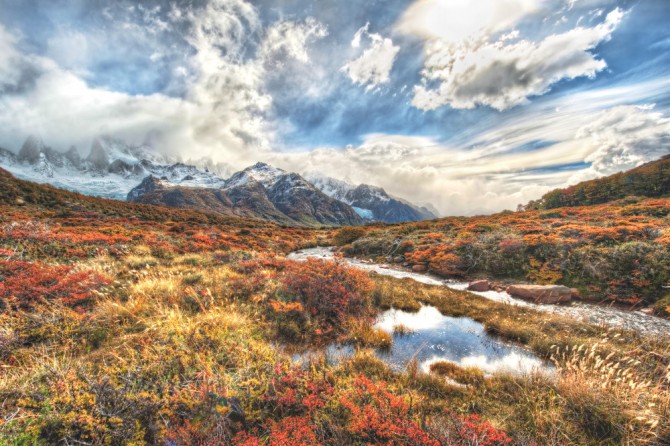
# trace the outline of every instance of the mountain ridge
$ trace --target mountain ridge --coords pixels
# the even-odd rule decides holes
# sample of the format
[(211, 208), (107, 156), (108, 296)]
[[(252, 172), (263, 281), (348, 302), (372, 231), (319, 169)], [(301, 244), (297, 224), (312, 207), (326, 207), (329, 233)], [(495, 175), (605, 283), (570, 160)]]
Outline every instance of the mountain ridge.
[[(149, 145), (131, 145), (110, 136), (101, 136), (93, 140), (89, 154), (84, 157), (73, 145), (64, 153), (51, 148), (39, 137), (30, 135), (17, 153), (0, 148), (0, 164), (20, 179), (50, 184), (63, 189), (119, 200), (143, 201), (157, 205), (181, 207), (226, 215), (239, 215), (271, 220), (283, 224), (314, 225), (355, 225), (377, 221), (389, 223), (435, 218), (431, 212), (400, 199), (392, 198), (381, 188), (360, 184), (357, 197), (341, 198), (327, 194), (300, 175), (260, 162), (233, 174), (229, 166), (203, 159), (200, 165), (190, 165), (156, 151)], [(380, 211), (384, 203), (396, 205), (396, 211)], [(154, 184), (150, 191), (145, 187)]]

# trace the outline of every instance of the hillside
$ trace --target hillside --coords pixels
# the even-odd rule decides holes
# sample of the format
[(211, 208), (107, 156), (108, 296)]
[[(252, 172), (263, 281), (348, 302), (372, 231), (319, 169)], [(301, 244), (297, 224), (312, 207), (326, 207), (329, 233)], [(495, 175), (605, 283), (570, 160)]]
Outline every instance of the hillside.
[(435, 221), (385, 226), (370, 226), (360, 238), (344, 247), (346, 255), (377, 258), (381, 261), (393, 260), (446, 277), (513, 279), (542, 284), (560, 284), (578, 288), (582, 298), (594, 301), (649, 305), (666, 296), (670, 278), (670, 198), (626, 200), (599, 205), (518, 212), (504, 212), (488, 216), (443, 218)]
[(670, 195), (670, 154), (658, 160), (650, 162), (628, 171), (597, 179), (583, 182), (563, 189), (557, 189), (547, 193), (539, 200), (530, 202), (525, 208), (531, 210), (551, 209), (569, 206), (585, 206), (605, 203), (621, 199), (629, 196), (648, 197), (666, 197)]
[[(616, 206), (441, 220), (430, 222), (320, 230), (281, 226), (268, 222), (96, 198), (19, 180), (0, 169), (0, 385), (2, 438), (9, 444), (266, 445), (369, 444), (433, 446), (481, 444), (491, 446), (551, 444), (558, 429), (574, 444), (640, 444), (670, 437), (667, 410), (668, 341), (493, 301), (468, 292), (364, 273), (341, 262), (287, 260), (286, 252), (358, 237), (347, 249), (396, 255), (402, 251), (410, 262), (427, 262), (437, 272), (454, 265), (446, 247), (451, 238), (473, 244), (472, 254), (491, 268), (514, 268), (523, 252), (516, 241), (495, 240), (505, 229), (507, 235), (524, 232), (524, 242), (549, 254), (551, 238), (544, 233), (555, 227), (576, 240), (580, 231), (595, 244), (593, 253), (607, 254), (621, 237), (636, 241), (631, 252), (649, 254), (632, 273), (638, 281), (648, 280), (649, 259), (666, 249), (650, 250), (648, 241), (667, 247), (667, 223), (659, 236), (651, 230), (667, 218), (668, 200), (650, 200)], [(486, 349), (516, 349), (555, 366), (552, 376), (515, 374), (518, 356), (476, 365), (463, 361), (432, 360), (395, 367), (386, 361), (387, 354), (416, 336), (425, 349), (424, 327), (395, 324), (385, 330), (374, 322), (382, 313), (404, 311), (404, 318), (421, 317), (426, 308), (432, 309), (429, 329), (438, 317), (450, 321), (445, 333), (462, 323)], [(626, 380), (608, 379), (607, 370), (626, 360)], [(594, 414), (597, 431), (582, 421), (584, 410)], [(619, 225), (605, 231), (604, 218), (618, 219)], [(510, 361), (513, 369), (489, 370)], [(337, 358), (337, 345), (349, 353)], [(606, 272), (620, 278), (624, 270)], [(555, 278), (552, 268), (542, 277)]]

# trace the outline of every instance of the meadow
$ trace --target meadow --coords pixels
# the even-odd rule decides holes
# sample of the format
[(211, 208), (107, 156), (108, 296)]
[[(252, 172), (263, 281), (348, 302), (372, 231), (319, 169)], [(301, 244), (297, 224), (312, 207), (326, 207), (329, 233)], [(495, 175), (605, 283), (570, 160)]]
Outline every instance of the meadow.
[[(401, 234), (416, 246), (410, 252), (437, 266), (451, 263), (433, 260), (453, 234), (481, 236), (483, 224), (495, 225), (494, 217), (444, 220), (400, 226), (371, 226), (361, 230), (287, 228), (263, 222), (100, 200), (4, 177), (0, 191), (0, 319), (0, 444), (183, 445), (368, 445), (537, 445), (666, 444), (670, 438), (670, 340), (588, 324), (563, 317), (489, 301), (472, 293), (368, 274), (339, 262), (286, 260), (286, 253), (311, 246), (344, 245), (347, 252), (385, 243), (380, 234)], [(483, 324), (489, 334), (525, 347), (555, 366), (555, 374), (489, 374), (448, 363), (436, 363), (426, 374), (410, 361), (402, 372), (394, 371), (373, 353), (393, 340), (373, 325), (377, 314), (390, 307), (416, 311), (423, 305), (433, 305), (446, 315), (470, 317)], [(627, 208), (634, 225), (627, 234), (640, 234), (638, 243), (662, 245), (668, 201), (656, 200), (610, 208), (619, 217)], [(534, 219), (522, 214), (501, 214), (496, 236), (504, 225), (512, 235), (543, 235), (537, 230), (524, 233), (527, 224), (545, 229), (579, 225), (574, 220), (557, 227), (560, 216)], [(295, 363), (292, 352), (317, 348), (334, 342), (354, 346), (355, 354), (336, 365), (318, 354), (305, 363)], [(608, 249), (630, 242), (631, 235), (614, 235), (616, 242), (593, 248)], [(599, 227), (599, 220), (586, 220), (587, 210), (576, 210), (584, 227)], [(621, 234), (622, 222), (605, 233)]]

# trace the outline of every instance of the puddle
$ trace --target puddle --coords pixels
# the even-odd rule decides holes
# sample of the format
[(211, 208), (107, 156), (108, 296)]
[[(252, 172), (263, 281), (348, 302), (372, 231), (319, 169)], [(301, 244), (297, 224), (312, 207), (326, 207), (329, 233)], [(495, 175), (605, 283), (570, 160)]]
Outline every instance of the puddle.
[[(389, 350), (376, 350), (376, 356), (396, 371), (404, 371), (410, 361), (416, 360), (420, 370), (427, 373), (432, 363), (443, 360), (452, 362), (464, 367), (477, 366), (485, 373), (506, 372), (524, 374), (535, 371), (552, 369), (549, 365), (521, 347), (511, 345), (490, 336), (485, 332), (483, 325), (469, 318), (456, 318), (442, 315), (436, 307), (424, 306), (418, 312), (412, 313), (395, 309), (387, 310), (378, 317), (375, 326), (393, 335), (393, 344)], [(293, 355), (293, 361), (305, 363), (314, 357), (323, 355), (329, 364), (336, 364), (353, 356), (355, 349), (349, 345), (333, 344), (320, 351)], [(394, 327), (401, 324), (409, 330), (410, 334), (394, 334)]]
[(403, 370), (411, 360), (416, 360), (421, 370), (428, 373), (431, 363), (443, 360), (455, 363), (462, 367), (477, 366), (484, 372), (490, 374), (496, 372), (527, 373), (548, 368), (545, 362), (523, 348), (505, 343), (488, 335), (482, 324), (465, 317), (456, 318), (442, 315), (436, 307), (423, 306), (417, 313), (409, 313), (401, 310), (393, 309), (383, 312), (375, 325), (389, 333), (393, 333), (395, 325), (401, 324), (412, 332), (404, 335), (394, 334), (392, 348), (386, 352), (379, 351), (376, 355), (396, 370)]

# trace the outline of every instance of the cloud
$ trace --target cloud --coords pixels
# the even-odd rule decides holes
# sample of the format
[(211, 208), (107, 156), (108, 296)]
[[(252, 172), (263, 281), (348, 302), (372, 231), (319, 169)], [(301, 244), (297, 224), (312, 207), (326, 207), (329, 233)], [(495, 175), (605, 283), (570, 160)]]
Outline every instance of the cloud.
[(608, 175), (633, 168), (651, 160), (659, 158), (664, 155), (670, 154), (670, 118), (665, 117), (662, 113), (654, 111), (654, 105), (644, 106), (620, 106), (601, 112), (577, 131), (576, 138), (583, 140), (591, 146), (593, 151), (584, 159), (591, 164), (591, 168), (571, 178), (571, 182)]
[[(87, 62), (70, 58), (68, 42), (90, 41), (87, 36), (70, 39), (66, 33), (61, 40), (53, 40), (46, 57), (20, 53), (17, 47), (22, 43), (0, 28), (0, 79), (0, 88), (12, 90), (2, 97), (0, 112), (1, 144), (16, 147), (27, 134), (38, 133), (57, 147), (67, 147), (73, 143), (85, 148), (96, 135), (107, 133), (139, 143), (150, 134), (154, 143), (163, 150), (192, 158), (208, 156), (239, 166), (259, 158), (270, 149), (275, 138), (273, 124), (268, 120), (273, 98), (266, 89), (266, 80), (272, 76), (281, 76), (285, 64), (309, 62), (308, 44), (327, 35), (325, 26), (311, 18), (300, 21), (279, 21), (268, 27), (263, 26), (254, 7), (244, 0), (213, 0), (201, 5), (167, 11), (164, 18), (159, 17), (157, 8), (132, 7), (138, 22), (127, 28), (135, 32), (142, 27), (147, 34), (160, 34), (168, 26), (180, 31), (184, 64), (174, 67), (174, 74), (183, 84), (184, 96), (169, 96), (163, 93), (132, 94), (92, 85), (82, 71), (66, 69)], [(33, 84), (17, 93), (18, 83), (30, 73), (35, 73)], [(153, 47), (173, 52), (176, 39), (173, 35), (168, 45)], [(125, 26), (133, 21), (123, 14), (122, 20), (110, 20), (117, 26)], [(115, 17), (116, 10), (107, 10), (106, 14)], [(128, 14), (129, 8), (120, 8), (121, 13)], [(65, 67), (55, 62), (50, 56), (56, 57)]]
[(437, 40), (447, 45), (457, 45), (468, 40), (477, 40), (514, 27), (521, 19), (539, 10), (542, 4), (540, 0), (419, 0), (413, 3), (404, 13), (396, 25), (397, 30), (402, 33), (416, 36), (429, 41)]
[(15, 47), (17, 40), (7, 29), (0, 24), (0, 93), (11, 92), (20, 89), (30, 76), (29, 66)]
[(426, 0), (413, 3), (396, 25), (399, 31), (425, 39), (425, 58), (421, 83), (414, 87), (413, 106), (422, 110), (434, 110), (444, 106), (460, 109), (472, 109), (481, 104), (501, 111), (526, 102), (529, 97), (546, 94), (558, 81), (586, 76), (593, 77), (608, 66), (592, 52), (599, 44), (608, 40), (626, 14), (618, 8), (610, 12), (602, 23), (589, 28), (577, 27), (565, 32), (549, 35), (538, 41), (518, 40), (520, 32), (512, 28), (539, 9), (541, 3), (529, 0), (478, 0), (474, 2)]
[(351, 81), (355, 84), (364, 85), (371, 89), (389, 82), (390, 73), (397, 55), (400, 50), (400, 46), (395, 46), (390, 38), (384, 38), (379, 34), (369, 32), (369, 21), (365, 26), (359, 29), (356, 33), (351, 43), (352, 48), (359, 48), (363, 37), (371, 41), (370, 47), (365, 50), (359, 57), (351, 61), (342, 67), (341, 71), (347, 74)]
[(297, 23), (289, 21), (282, 21), (270, 27), (266, 34), (261, 50), (261, 56), (266, 60), (272, 60), (275, 66), (282, 63), (285, 59), (292, 59), (304, 63), (309, 62), (309, 56), (307, 50), (307, 45), (310, 41), (325, 38), (328, 34), (327, 27), (313, 18), (309, 17), (302, 23)]
[[(631, 168), (670, 153), (670, 118), (648, 106), (610, 106), (615, 97), (628, 99), (663, 88), (664, 83), (637, 86), (640, 91), (623, 88), (586, 92), (547, 101), (541, 105), (498, 122), (488, 130), (481, 129), (475, 138), (444, 143), (433, 138), (387, 134), (370, 134), (360, 146), (341, 148), (323, 147), (307, 152), (285, 154), (271, 152), (268, 159), (282, 167), (303, 172), (320, 171), (337, 178), (348, 178), (352, 181), (383, 186), (389, 193), (416, 202), (431, 202), (443, 215), (468, 215), (500, 211), (537, 198), (552, 189)], [(589, 103), (591, 107), (579, 108), (581, 103)]]

